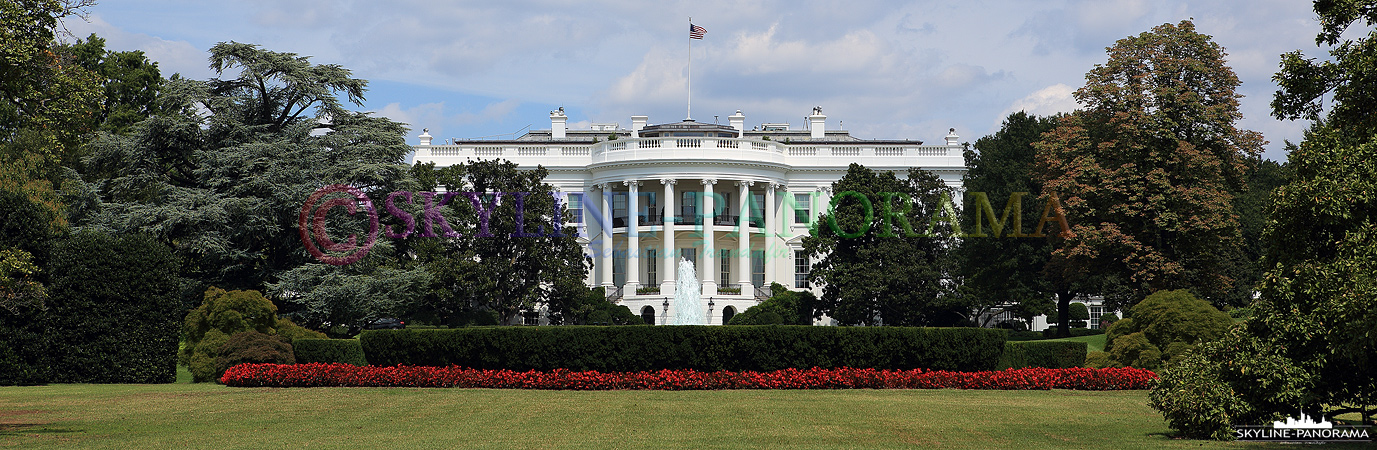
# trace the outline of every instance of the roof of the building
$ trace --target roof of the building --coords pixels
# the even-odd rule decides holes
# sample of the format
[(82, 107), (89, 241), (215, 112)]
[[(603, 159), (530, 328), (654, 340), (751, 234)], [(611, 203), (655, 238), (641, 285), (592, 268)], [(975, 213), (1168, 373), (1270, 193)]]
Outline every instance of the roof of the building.
[[(842, 145), (923, 145), (923, 140), (864, 139), (851, 136), (847, 130), (826, 130), (823, 137), (819, 139), (812, 138), (810, 130), (775, 130), (769, 131), (747, 130), (741, 133), (742, 138), (768, 139), (772, 141), (795, 144), (819, 145), (823, 144)], [(565, 139), (555, 139), (551, 130), (532, 130), (515, 139), (490, 140), (486, 139), (455, 139), (454, 144), (528, 144), (539, 142), (555, 142), (575, 144), (590, 144), (607, 140), (608, 136), (615, 133), (618, 138), (631, 138), (635, 134), (630, 130), (618, 128), (614, 131), (610, 130), (567, 130)], [(686, 121), (644, 126), (640, 133), (659, 131), (686, 132), (726, 132), (737, 133), (736, 129), (727, 125), (702, 123), (691, 120)]]

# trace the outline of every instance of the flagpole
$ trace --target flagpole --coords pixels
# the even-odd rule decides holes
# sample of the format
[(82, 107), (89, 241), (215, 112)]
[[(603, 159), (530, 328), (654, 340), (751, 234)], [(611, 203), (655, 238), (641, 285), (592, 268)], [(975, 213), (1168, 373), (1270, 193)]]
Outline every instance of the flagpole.
[[(687, 117), (685, 121), (692, 120), (691, 111), (691, 52), (692, 36), (688, 40), (688, 51), (687, 84)], [(692, 28), (692, 24), (691, 17), (689, 17), (690, 28)]]

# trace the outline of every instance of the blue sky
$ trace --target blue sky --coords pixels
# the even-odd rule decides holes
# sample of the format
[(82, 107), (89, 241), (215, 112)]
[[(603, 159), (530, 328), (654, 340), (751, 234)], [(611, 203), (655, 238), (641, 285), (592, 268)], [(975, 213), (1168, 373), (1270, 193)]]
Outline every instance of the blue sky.
[(824, 107), (829, 128), (842, 127), (863, 138), (939, 140), (953, 127), (968, 142), (995, 131), (1004, 116), (1019, 109), (1042, 115), (1076, 108), (1071, 92), (1083, 85), (1085, 72), (1106, 60), (1105, 46), (1158, 25), (1190, 18), (1229, 53), (1229, 63), (1242, 81), (1242, 127), (1262, 132), (1268, 141), (1266, 157), (1284, 160), (1283, 140), (1300, 141), (1305, 123), (1273, 120), (1268, 105), (1276, 88), (1271, 80), (1282, 52), (1300, 49), (1310, 56), (1325, 56), (1313, 40), (1318, 27), (1308, 2), (1292, 0), (1199, 2), (1122, 0), (1033, 2), (1025, 1), (912, 2), (848, 1), (691, 1), (679, 2), (601, 1), (409, 2), (297, 0), (193, 1), (135, 0), (101, 3), (89, 9), (88, 22), (70, 17), (64, 25), (77, 37), (97, 32), (115, 50), (144, 50), (169, 75), (176, 72), (195, 78), (210, 78), (205, 51), (217, 42), (233, 40), (312, 57), (312, 62), (340, 64), (371, 83), (362, 108), (412, 125), (411, 144), (423, 126), (440, 141), (450, 138), (507, 137), (526, 128), (549, 128), (548, 112), (563, 105), (573, 127), (613, 122), (629, 127), (631, 114), (649, 115), (651, 124), (684, 119), (686, 97), (687, 17), (708, 30), (705, 40), (692, 42), (693, 118), (706, 122), (742, 110), (750, 127), (766, 121), (799, 125), (815, 105)]

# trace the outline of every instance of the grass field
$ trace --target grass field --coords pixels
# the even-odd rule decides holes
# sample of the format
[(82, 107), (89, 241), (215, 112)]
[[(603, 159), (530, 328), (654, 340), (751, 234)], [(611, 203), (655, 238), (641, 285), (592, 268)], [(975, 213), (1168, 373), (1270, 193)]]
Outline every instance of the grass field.
[(1103, 351), (1107, 335), (1101, 334), (1096, 335), (1083, 336), (1068, 338), (1052, 339), (1050, 340), (1063, 341), (1072, 341), (1087, 342), (1087, 351), (1092, 352)]
[(793, 391), (602, 391), (598, 392), (387, 388), (242, 388), (182, 383), (161, 385), (62, 385), (0, 388), (0, 447), (31, 448), (602, 448), (1020, 448), (1261, 448), (1257, 445), (1171, 439), (1159, 414), (1145, 406), (1146, 392), (897, 390)]

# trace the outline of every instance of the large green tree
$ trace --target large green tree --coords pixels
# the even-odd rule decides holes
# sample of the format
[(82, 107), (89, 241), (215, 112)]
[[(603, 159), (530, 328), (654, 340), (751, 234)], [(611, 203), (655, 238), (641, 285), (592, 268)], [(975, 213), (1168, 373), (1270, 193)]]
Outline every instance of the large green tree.
[(952, 190), (933, 174), (912, 168), (903, 180), (891, 172), (876, 172), (858, 164), (852, 164), (845, 175), (832, 185), (833, 197), (830, 209), (818, 219), (818, 226), (803, 241), (803, 249), (816, 260), (809, 274), (809, 282), (822, 286), (822, 295), (818, 302), (817, 313), (826, 314), (844, 325), (934, 326), (969, 323), (969, 310), (951, 290), (945, 280), (950, 273), (948, 253), (959, 225), (951, 199)]
[[(1018, 112), (1007, 116), (1000, 131), (976, 140), (974, 149), (965, 151), (967, 171), (963, 183), (967, 192), (966, 205), (962, 211), (962, 224), (969, 235), (960, 239), (954, 253), (957, 273), (961, 281), (960, 291), (976, 309), (976, 314), (997, 309), (1010, 312), (1016, 317), (1026, 321), (1042, 314), (1050, 314), (1055, 311), (1052, 299), (1055, 292), (1043, 272), (1053, 250), (1048, 239), (1018, 236), (1023, 233), (1036, 234), (1030, 227), (1039, 222), (1045, 202), (1036, 201), (1043, 187), (1034, 174), (1035, 150), (1032, 145), (1055, 126), (1054, 120)], [(999, 236), (991, 227), (992, 222), (1001, 222)], [(1004, 211), (1013, 201), (1021, 208)], [(1021, 209), (1021, 223), (1011, 215)], [(977, 219), (983, 236), (969, 236), (977, 232)], [(1015, 222), (1026, 228), (1013, 230)]]
[[(430, 196), (414, 195), (409, 203), (399, 197), (393, 205), (411, 211), (415, 222), (413, 235), (406, 240), (407, 252), (417, 254), (417, 260), (432, 276), (431, 289), (421, 309), (444, 323), (453, 323), (478, 311), (494, 311), (504, 324), (519, 314), (553, 302), (576, 301), (588, 290), (583, 284), (592, 263), (578, 242), (575, 228), (564, 226), (563, 211), (556, 219), (555, 189), (543, 181), (549, 172), (542, 167), (520, 168), (508, 161), (482, 160), (437, 169), (433, 163), (417, 164), (412, 169), (423, 188), (432, 191), (442, 187), (442, 192)], [(436, 210), (439, 216), (425, 217), (426, 203), (444, 206)], [(552, 311), (567, 311), (571, 305), (558, 304), (550, 306)], [(394, 232), (403, 233), (399, 225)]]
[(1055, 283), (1089, 294), (1103, 294), (1110, 305), (1127, 305), (1162, 289), (1190, 288), (1212, 302), (1223, 302), (1233, 287), (1240, 242), (1232, 200), (1245, 184), (1245, 159), (1261, 151), (1261, 135), (1234, 126), (1242, 116), (1238, 108), (1238, 78), (1226, 64), (1224, 50), (1186, 20), (1178, 24), (1164, 24), (1142, 34), (1119, 40), (1109, 51), (1109, 60), (1086, 74), (1087, 83), (1074, 94), (1085, 108), (1060, 119), (1057, 127), (1036, 144), (1043, 193), (1060, 195), (1072, 232), (1061, 234), (1048, 271)]
[[(157, 100), (163, 110), (130, 127), (126, 134), (104, 134), (92, 144), (92, 155), (87, 160), (93, 196), (75, 213), (79, 225), (146, 232), (174, 247), (185, 262), (182, 274), (191, 281), (185, 291), (194, 303), (206, 286), (264, 290), (284, 273), (314, 262), (297, 232), (299, 215), (306, 200), (322, 186), (345, 183), (379, 199), (394, 190), (415, 188), (403, 159), (408, 152), (402, 124), (345, 109), (344, 99), (359, 106), (367, 81), (352, 77), (349, 70), (330, 64), (315, 64), (298, 55), (264, 50), (252, 44), (220, 43), (210, 49), (210, 66), (223, 77), (201, 82), (174, 76), (163, 85)], [(368, 257), (386, 257), (388, 247), (380, 243)], [(342, 214), (343, 208), (334, 208), (331, 217)], [(335, 220), (345, 226), (360, 221)]]
[(1364, 423), (1371, 423), (1377, 400), (1377, 373), (1370, 369), (1377, 360), (1377, 244), (1377, 125), (1370, 111), (1377, 106), (1377, 92), (1371, 88), (1377, 77), (1377, 28), (1377, 2), (1369, 1), (1318, 1), (1313, 5), (1322, 26), (1316, 43), (1329, 49), (1327, 61), (1307, 58), (1299, 51), (1282, 55), (1281, 70), (1274, 77), (1280, 87), (1272, 104), (1276, 118), (1314, 120), (1303, 141), (1288, 154), (1289, 181), (1272, 194), (1266, 238), (1265, 273), (1253, 316), (1217, 342), (1165, 370), (1162, 382), (1150, 395), (1153, 403), (1176, 429), (1189, 436), (1229, 439), (1233, 424), (1257, 423), (1284, 415), (1359, 412)]

